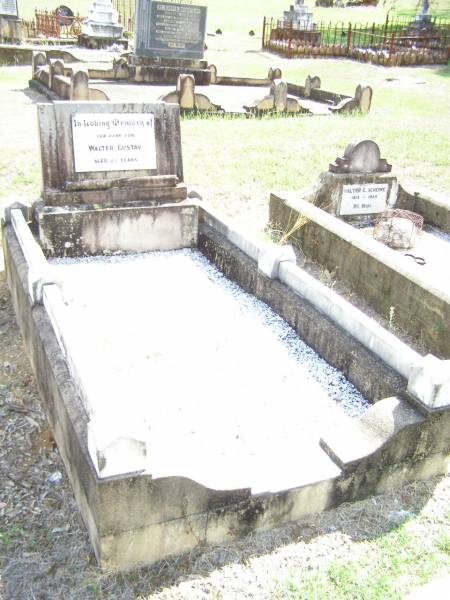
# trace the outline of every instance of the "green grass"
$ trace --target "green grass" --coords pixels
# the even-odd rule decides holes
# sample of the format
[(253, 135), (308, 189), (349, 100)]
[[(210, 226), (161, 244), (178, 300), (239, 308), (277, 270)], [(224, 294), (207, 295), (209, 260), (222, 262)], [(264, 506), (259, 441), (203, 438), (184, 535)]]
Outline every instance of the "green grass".
[(275, 598), (279, 600), (299, 600), (322, 599), (343, 600), (348, 599), (357, 600), (401, 600), (404, 594), (417, 587), (426, 583), (436, 576), (447, 574), (450, 568), (450, 558), (448, 546), (448, 533), (444, 534), (433, 533), (425, 540), (414, 531), (410, 524), (406, 523), (399, 528), (369, 542), (360, 543), (356, 553), (357, 558), (332, 561), (320, 568), (311, 570), (301, 569), (293, 570), (285, 581), (280, 582)]

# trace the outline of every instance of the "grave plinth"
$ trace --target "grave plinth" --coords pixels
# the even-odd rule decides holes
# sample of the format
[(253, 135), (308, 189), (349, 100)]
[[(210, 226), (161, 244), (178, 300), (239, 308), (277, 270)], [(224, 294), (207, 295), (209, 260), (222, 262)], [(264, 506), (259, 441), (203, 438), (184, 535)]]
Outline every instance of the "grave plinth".
[(180, 74), (189, 74), (194, 76), (197, 85), (210, 83), (210, 72), (207, 68), (207, 62), (203, 60), (205, 42), (207, 7), (188, 4), (179, 4), (149, 0), (138, 0), (136, 7), (136, 29), (135, 54), (129, 56), (128, 63), (136, 81), (142, 81), (160, 83), (176, 83)]
[(380, 158), (380, 151), (378, 145), (369, 139), (348, 146), (342, 158), (337, 158), (335, 162), (330, 164), (329, 171), (321, 174), (317, 184), (306, 199), (329, 213), (347, 220), (359, 220), (364, 217), (381, 213), (395, 205), (397, 199), (398, 187), (397, 177), (391, 173), (391, 167), (385, 159)]

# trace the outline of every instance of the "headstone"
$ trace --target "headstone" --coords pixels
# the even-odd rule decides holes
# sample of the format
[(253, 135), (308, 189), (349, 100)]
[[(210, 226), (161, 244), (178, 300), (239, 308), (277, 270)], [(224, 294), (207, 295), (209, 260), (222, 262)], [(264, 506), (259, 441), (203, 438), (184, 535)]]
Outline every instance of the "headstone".
[(153, 0), (137, 0), (136, 11), (136, 37), (135, 52), (137, 56), (150, 57), (197, 59), (203, 59), (206, 28), (207, 7), (202, 6), (164, 2)]
[(161, 201), (182, 199), (186, 197), (186, 188), (180, 183), (183, 179), (179, 115), (179, 107), (162, 103), (150, 104), (121, 104), (94, 102), (56, 102), (52, 104), (39, 104), (38, 110), (43, 176), (43, 200), (46, 205), (96, 204), (105, 205), (127, 204), (144, 200)]
[(0, 0), (0, 16), (12, 17), (16, 18), (18, 17), (18, 13), (17, 0)]
[(210, 83), (212, 84), (216, 84), (217, 82), (217, 68), (215, 65), (211, 64), (210, 66), (209, 64), (209, 69), (211, 72), (211, 76)]
[(85, 101), (90, 100), (89, 79), (89, 75), (87, 71), (79, 69), (79, 70), (73, 72), (71, 76), (71, 101)]
[(271, 87), (271, 95), (274, 96), (274, 107), (277, 112), (286, 112), (287, 108), (287, 91), (288, 93), (287, 84), (285, 81), (280, 79), (273, 80)]
[(289, 11), (284, 11), (283, 16), (283, 27), (287, 28), (292, 26), (293, 29), (306, 30), (311, 30), (314, 28), (313, 19), (313, 14), (308, 11), (309, 6), (304, 6), (304, 0), (295, 0), (294, 5), (291, 5)]
[(83, 22), (82, 29), (82, 35), (89, 38), (120, 39), (123, 34), (123, 26), (119, 24), (118, 13), (113, 7), (111, 0), (95, 0), (92, 5), (91, 9), (89, 10), (87, 19)]
[(38, 70), (46, 65), (47, 60), (46, 59), (46, 54), (45, 52), (37, 51), (33, 51), (32, 56), (32, 73), (33, 77), (34, 77)]
[(380, 151), (378, 146), (373, 140), (364, 140), (358, 143), (348, 145), (342, 158), (337, 158), (334, 163), (329, 165), (329, 171), (322, 173), (319, 177), (319, 181), (306, 199), (329, 213), (354, 221), (367, 220), (367, 216), (381, 213), (396, 205), (398, 190), (398, 182), (396, 176), (391, 173), (392, 166), (384, 159), (380, 158)]

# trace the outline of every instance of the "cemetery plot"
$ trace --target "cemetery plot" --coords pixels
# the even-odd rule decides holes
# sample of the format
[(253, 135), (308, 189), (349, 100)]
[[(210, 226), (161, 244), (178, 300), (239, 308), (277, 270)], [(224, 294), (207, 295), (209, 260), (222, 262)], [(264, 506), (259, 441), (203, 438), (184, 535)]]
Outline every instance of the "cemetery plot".
[[(420, 354), (299, 268), (292, 248), (253, 240), (216, 214), (203, 202), (189, 204), (183, 174), (178, 106), (162, 103), (136, 103), (57, 102), (38, 106), (43, 182), (42, 199), (33, 209), (20, 202), (6, 211), (3, 233), (7, 277), (16, 313), (53, 432), (100, 565), (107, 569), (128, 569), (207, 545), (221, 543), (375, 493), (386, 487), (445, 471), (450, 450), (450, 395), (449, 362)], [(362, 164), (374, 179), (382, 170), (391, 197), (395, 179), (375, 143), (368, 141), (349, 147), (331, 176), (344, 179)], [(126, 170), (119, 169), (112, 158), (127, 156), (139, 161)]]
[[(450, 337), (448, 327), (450, 316), (450, 279), (447, 266), (450, 256), (449, 235), (450, 202), (442, 199), (436, 202), (419, 194), (410, 194), (402, 188), (386, 160), (381, 158), (379, 148), (373, 141), (366, 140), (348, 146), (342, 158), (337, 158), (329, 167), (329, 171), (320, 174), (317, 184), (303, 199), (292, 193), (272, 193), (270, 203), (270, 223), (300, 248), (303, 254), (328, 273), (333, 273), (335, 279), (349, 286), (348, 294), (356, 294), (382, 317), (388, 319), (390, 327), (397, 326), (413, 337), (423, 348), (444, 358), (450, 357)], [(422, 230), (423, 219), (432, 228), (431, 233)]]

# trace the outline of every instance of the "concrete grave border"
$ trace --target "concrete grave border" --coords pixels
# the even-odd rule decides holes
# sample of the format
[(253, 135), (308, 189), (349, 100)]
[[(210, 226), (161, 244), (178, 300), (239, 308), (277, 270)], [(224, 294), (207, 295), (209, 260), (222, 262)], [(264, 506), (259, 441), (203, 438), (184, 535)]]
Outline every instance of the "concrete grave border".
[[(450, 449), (450, 411), (444, 403), (437, 411), (423, 394), (423, 371), (415, 369), (423, 359), (363, 315), (369, 333), (362, 343), (353, 338), (349, 319), (356, 309), (342, 300), (336, 312), (328, 288), (318, 283), (312, 288), (309, 276), (293, 264), (293, 256), (285, 249), (264, 245), (248, 238), (205, 206), (185, 203), (172, 208), (180, 212), (190, 206), (198, 218), (197, 247), (229, 277), (267, 303), (290, 323), (304, 339), (333, 362), (340, 364), (347, 376), (377, 402), (358, 421), (343, 420), (342, 426), (321, 441), (321, 447), (335, 465), (332, 469), (302, 483), (298, 488), (271, 493), (252, 494), (251, 489), (213, 490), (183, 477), (152, 478), (147, 472), (130, 469), (129, 473), (107, 477), (100, 477), (88, 444), (89, 404), (83, 401), (79, 386), (70, 369), (70, 341), (66, 347), (58, 332), (58, 316), (51, 310), (57, 305), (59, 293), (56, 285), (40, 277), (45, 268), (41, 251), (35, 242), (20, 210), (11, 210), (3, 227), (4, 251), (8, 283), (27, 351), (37, 378), (38, 389), (42, 398), (98, 560), (103, 568), (126, 569), (191, 550), (199, 545), (221, 543), (235, 539), (255, 529), (264, 529), (336, 506), (342, 502), (361, 499), (405, 482), (447, 472)], [(43, 288), (42, 301), (30, 291), (31, 268), (35, 263)], [(448, 397), (448, 385), (438, 380), (435, 386)], [(417, 381), (421, 391), (416, 400), (419, 411), (411, 397)], [(402, 372), (398, 373), (388, 366), (389, 362)], [(434, 379), (428, 368), (427, 382)], [(355, 321), (356, 331), (363, 328)], [(385, 362), (378, 357), (384, 352)], [(377, 358), (369, 348), (379, 353)], [(406, 378), (410, 385), (406, 392)]]
[[(450, 358), (450, 297), (437, 285), (434, 279), (424, 274), (420, 278), (411, 266), (385, 246), (344, 222), (291, 192), (271, 193), (269, 222), (274, 226), (286, 231), (296, 222), (300, 215), (304, 215), (307, 220), (304, 226), (293, 232), (290, 239), (294, 245), (298, 245), (306, 255), (317, 261), (330, 271), (339, 268), (339, 278), (349, 283), (356, 292), (360, 294), (382, 315), (387, 315), (390, 306), (397, 306), (396, 319), (398, 325), (425, 342), (436, 354)], [(428, 214), (434, 214), (433, 204), (429, 199), (421, 203), (426, 206)], [(445, 211), (444, 205), (436, 205), (438, 217)], [(366, 276), (360, 276), (363, 268)]]

